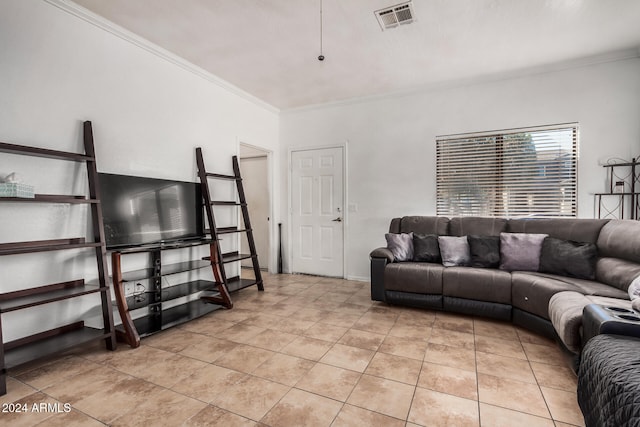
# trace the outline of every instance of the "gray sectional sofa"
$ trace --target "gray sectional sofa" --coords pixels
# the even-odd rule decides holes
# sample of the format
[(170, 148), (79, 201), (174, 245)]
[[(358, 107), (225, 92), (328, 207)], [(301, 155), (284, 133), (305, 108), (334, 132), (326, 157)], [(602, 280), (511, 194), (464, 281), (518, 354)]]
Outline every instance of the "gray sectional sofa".
[(400, 305), (450, 311), (507, 320), (547, 336), (560, 339), (567, 349), (577, 354), (581, 349), (581, 319), (583, 307), (592, 303), (632, 308), (628, 289), (634, 280), (640, 281), (640, 221), (587, 219), (511, 219), (475, 217), (462, 217), (408, 216), (392, 219), (388, 233), (412, 233), (422, 235), (453, 236), (498, 236), (502, 233), (527, 233), (544, 234), (564, 241), (592, 243), (598, 249), (593, 261), (594, 275), (589, 279), (532, 271), (506, 271), (499, 268), (481, 268), (466, 266), (454, 266), (446, 267), (439, 263), (406, 261), (397, 263), (393, 254), (386, 246), (371, 251), (371, 296), (373, 300)]

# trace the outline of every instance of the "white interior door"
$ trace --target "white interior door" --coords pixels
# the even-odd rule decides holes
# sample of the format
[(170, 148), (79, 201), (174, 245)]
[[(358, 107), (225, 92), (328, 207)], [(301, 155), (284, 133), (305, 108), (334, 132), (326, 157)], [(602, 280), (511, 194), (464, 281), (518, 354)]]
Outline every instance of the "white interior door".
[(292, 195), (291, 199), (292, 229), (292, 272), (338, 277), (343, 277), (344, 272), (343, 257), (343, 241), (344, 225), (343, 206), (344, 202), (343, 175), (343, 148), (326, 148), (291, 152), (291, 179)]
[[(267, 269), (269, 258), (269, 219), (270, 203), (268, 169), (268, 156), (264, 156), (240, 158), (239, 164), (252, 228), (258, 258), (261, 269)], [(248, 253), (250, 252), (246, 238), (241, 238), (241, 253)], [(241, 262), (242, 267), (252, 267), (252, 263), (251, 259), (246, 259)]]

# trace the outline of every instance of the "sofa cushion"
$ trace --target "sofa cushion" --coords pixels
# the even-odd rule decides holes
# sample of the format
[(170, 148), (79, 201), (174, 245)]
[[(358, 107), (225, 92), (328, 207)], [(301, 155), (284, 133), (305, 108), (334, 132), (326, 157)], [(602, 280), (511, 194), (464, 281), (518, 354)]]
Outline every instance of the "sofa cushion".
[(460, 266), (469, 266), (471, 259), (469, 245), (466, 236), (459, 237), (453, 236), (438, 236), (438, 242), (442, 259), (442, 263), (445, 267)]
[(442, 275), (444, 268), (441, 264), (407, 262), (399, 264), (399, 263), (388, 264), (384, 271), (384, 284), (385, 290), (390, 290), (424, 294), (442, 294)]
[(590, 280), (575, 278), (547, 273), (537, 272), (527, 272), (526, 274), (534, 276), (542, 277), (566, 283), (570, 285), (574, 286), (576, 292), (578, 292), (584, 295), (594, 295), (606, 297), (627, 299), (626, 293), (621, 290), (599, 282)]
[(640, 264), (633, 262), (617, 258), (601, 257), (596, 261), (596, 280), (621, 290), (627, 292), (628, 288), (636, 277), (640, 276)]
[(541, 275), (515, 271), (511, 273), (512, 283), (512, 304), (514, 308), (517, 308), (543, 318), (549, 320), (548, 307), (550, 298), (556, 293), (564, 291), (573, 291), (581, 293), (579, 288), (570, 283)]
[(544, 234), (513, 233), (500, 233), (500, 269), (510, 271), (518, 270), (525, 271), (537, 271), (539, 267), (541, 249), (543, 241), (548, 236)]
[(582, 332), (581, 334), (583, 310), (588, 304), (597, 304), (605, 306), (611, 306), (631, 309), (631, 302), (627, 300), (615, 298), (611, 298), (599, 296), (588, 296), (572, 291), (563, 291), (552, 296), (549, 302), (549, 317), (559, 337), (567, 348), (576, 353), (580, 352), (582, 344)]
[(601, 256), (618, 258), (638, 263), (640, 263), (640, 221), (630, 220), (610, 220), (602, 229), (597, 242), (599, 252)]
[(443, 282), (443, 295), (481, 301), (509, 304), (511, 303), (511, 274), (505, 271), (494, 269), (490, 269), (467, 267), (449, 267), (444, 270), (442, 278)]
[(566, 276), (593, 280), (595, 277), (595, 266), (597, 259), (597, 249), (594, 243), (582, 243), (558, 239), (551, 237), (546, 237), (543, 242), (541, 251), (539, 271)]
[(565, 240), (570, 240), (580, 242), (596, 243), (601, 230), (610, 220), (596, 219), (565, 219), (557, 218), (553, 219), (537, 218), (530, 218), (528, 219), (513, 219), (508, 221), (507, 231), (514, 233), (528, 233), (547, 234), (552, 237)]
[(405, 233), (413, 232), (415, 233), (426, 234), (447, 235), (449, 228), (449, 218), (445, 217), (431, 216), (404, 216), (400, 222), (400, 232)]
[(399, 262), (404, 261), (409, 261), (413, 259), (413, 233), (402, 233), (398, 234), (390, 233), (386, 233), (385, 237), (388, 249), (392, 252), (395, 260)]
[(438, 241), (438, 236), (434, 234), (426, 234), (426, 235), (415, 233), (413, 235), (413, 246), (414, 250), (413, 261), (420, 261), (434, 263), (440, 263), (442, 262)]
[(500, 264), (500, 240), (499, 236), (477, 236), (469, 235), (467, 238), (469, 244), (471, 260), (471, 266), (481, 268), (497, 268)]
[(504, 218), (484, 217), (455, 217), (450, 219), (449, 228), (449, 234), (453, 236), (477, 235), (488, 236), (499, 236), (501, 232), (506, 232), (508, 220)]

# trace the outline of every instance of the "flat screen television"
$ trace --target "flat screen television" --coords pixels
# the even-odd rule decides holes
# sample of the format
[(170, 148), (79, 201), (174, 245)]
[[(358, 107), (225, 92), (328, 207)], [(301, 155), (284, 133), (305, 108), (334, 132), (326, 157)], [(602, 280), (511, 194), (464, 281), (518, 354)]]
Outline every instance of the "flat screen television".
[(204, 238), (202, 199), (200, 184), (189, 182), (112, 174), (99, 173), (99, 182), (106, 243), (107, 248), (112, 249)]

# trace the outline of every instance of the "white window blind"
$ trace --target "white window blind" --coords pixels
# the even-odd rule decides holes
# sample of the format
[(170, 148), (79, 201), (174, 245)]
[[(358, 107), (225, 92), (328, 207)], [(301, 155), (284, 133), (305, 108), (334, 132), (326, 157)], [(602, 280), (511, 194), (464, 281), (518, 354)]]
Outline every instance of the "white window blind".
[(437, 137), (436, 169), (437, 179), (437, 214), (447, 216), (492, 216), (513, 218), (530, 216), (545, 217), (575, 217), (577, 213), (577, 189), (578, 125), (574, 123), (559, 125)]

